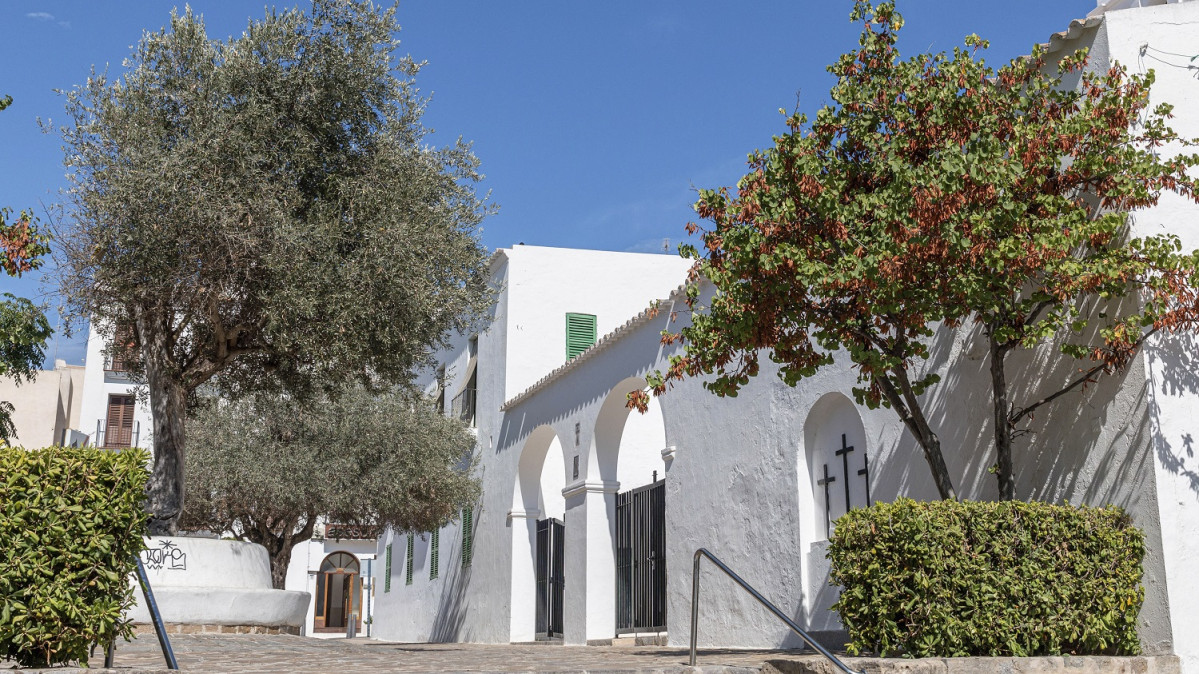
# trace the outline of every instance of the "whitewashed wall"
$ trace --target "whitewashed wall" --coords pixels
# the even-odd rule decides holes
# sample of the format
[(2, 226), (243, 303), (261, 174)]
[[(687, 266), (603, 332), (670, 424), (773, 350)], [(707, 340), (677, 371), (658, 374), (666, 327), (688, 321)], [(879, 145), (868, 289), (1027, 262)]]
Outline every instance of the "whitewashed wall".
[[(1165, 565), (1161, 580), (1169, 590), (1169, 612), (1154, 617), (1160, 625), (1170, 625), (1174, 650), (1183, 658), (1183, 672), (1199, 672), (1199, 579), (1193, 570), (1199, 555), (1199, 462), (1194, 457), (1196, 439), (1199, 435), (1199, 339), (1161, 334), (1148, 343), (1142, 358), (1149, 377), (1142, 394), (1150, 415), (1149, 440), (1153, 451), (1146, 457), (1153, 470), (1161, 528), (1160, 549), (1154, 551)], [(1155, 71), (1156, 81), (1150, 95), (1153, 103), (1168, 102), (1175, 106), (1172, 126), (1185, 137), (1199, 137), (1199, 70), (1194, 62), (1170, 54), (1199, 54), (1199, 1), (1110, 12), (1106, 13), (1102, 35), (1111, 59), (1124, 65), (1132, 72)], [(1154, 234), (1169, 231), (1181, 237), (1184, 251), (1199, 249), (1199, 206), (1171, 196), (1155, 207), (1134, 216), (1134, 233)]]
[[(687, 639), (692, 553), (700, 545), (710, 549), (802, 623), (819, 632), (838, 629), (824, 554), (824, 491), (814, 482), (825, 465), (840, 479), (829, 498), (834, 516), (844, 509), (845, 465), (832, 453), (845, 433), (856, 463), (868, 456), (872, 500), (937, 497), (924, 457), (891, 410), (867, 410), (846, 401), (856, 375), (842, 360), (792, 389), (779, 382), (770, 364), (734, 399), (719, 399), (702, 389), (699, 381), (684, 382), (660, 400), (661, 421), (627, 420), (623, 397), (647, 370), (664, 368), (668, 354), (658, 341), (670, 307), (661, 314), (632, 325), (495, 416), (480, 398), (480, 445), (484, 498), (476, 518), (475, 563), (449, 582), (396, 596), (389, 614), (402, 624), (379, 631), (384, 638), (499, 642), (528, 639), (530, 579), (528, 521), (549, 510), (543, 461), (539, 499), (523, 498), (541, 452), (561, 451), (566, 529), (565, 641), (576, 644), (613, 635), (612, 493), (629, 488), (620, 467), (645, 458), (656, 445), (667, 482), (668, 621), (670, 642), (681, 646)], [(1187, 563), (1199, 558), (1199, 475), (1191, 464), (1199, 404), (1199, 349), (1192, 339), (1160, 338), (1125, 373), (1065, 397), (1037, 415), (1014, 449), (1018, 498), (1125, 507), (1146, 534), (1145, 603), (1138, 626), (1146, 652), (1182, 654), (1185, 671), (1199, 671), (1199, 585)], [(942, 379), (923, 399), (929, 418), (939, 432), (952, 478), (964, 499), (995, 499), (989, 383), (985, 346), (977, 330), (937, 333), (926, 366)], [(1199, 136), (1199, 114), (1193, 110), (1199, 83), (1191, 67), (1164, 68), (1139, 57), (1142, 44), (1181, 54), (1193, 53), (1199, 2), (1112, 11), (1054, 44), (1060, 50), (1091, 46), (1094, 69), (1114, 58), (1134, 69), (1156, 67), (1159, 77), (1153, 96), (1176, 103), (1174, 125), (1186, 135)], [(799, 645), (796, 639), (727, 580), (705, 571), (699, 643), (712, 646), (766, 647)], [(510, 398), (551, 368), (530, 355), (518, 359), (523, 326), (545, 335), (550, 326), (514, 315), (525, 303), (513, 294), (516, 288), (553, 293), (555, 273), (541, 273), (542, 291), (513, 270), (508, 294), (501, 297), (505, 342), (491, 357), (510, 356), (503, 380), (490, 382)], [(1048, 347), (1008, 358), (1008, 377), (1017, 401), (1054, 391), (1077, 375), (1077, 367)], [(1199, 248), (1199, 210), (1169, 198), (1160, 207), (1135, 215), (1137, 231), (1175, 231), (1188, 249)], [(559, 323), (561, 312), (587, 309), (539, 303)], [(851, 503), (865, 496), (865, 485), (854, 482)], [(581, 475), (572, 474), (577, 456)]]
[[(393, 543), (392, 591), (384, 593), (381, 575), (377, 587), (376, 627), (381, 638), (411, 641), (500, 641), (532, 639), (531, 628), (511, 628), (512, 539), (509, 520), (524, 531), (539, 517), (567, 514), (561, 490), (574, 466), (563, 453), (576, 442), (573, 426), (557, 429), (560, 452), (538, 467), (547, 482), (529, 502), (541, 504), (535, 509), (513, 508), (521, 452), (508, 446), (512, 438), (530, 434), (539, 423), (526, 427), (527, 419), (499, 411), (504, 402), (565, 363), (565, 313), (574, 312), (597, 316), (597, 334), (603, 336), (642, 310), (648, 297), (664, 297), (683, 282), (690, 264), (674, 256), (567, 249), (520, 245), (498, 251), (491, 261), (492, 282), (499, 291), (490, 326), (478, 335), (477, 451), (480, 457), (479, 473), (484, 485), (484, 500), (475, 516), (475, 555), (470, 567), (463, 568), (460, 559), (461, 530), (459, 521), (447, 525), (440, 534), (442, 567), (439, 579), (428, 579), (428, 536), (417, 539), (414, 584), (405, 586), (403, 563), (407, 535), (390, 532), (380, 539), (376, 553), (382, 560), (387, 543)], [(446, 365), (446, 406), (466, 382), (469, 335), (452, 335), (450, 347), (435, 355), (437, 362)], [(418, 383), (432, 393), (436, 369), (418, 377)]]
[[(104, 429), (107, 416), (107, 404), (110, 395), (135, 394), (136, 388), (124, 373), (105, 372), (105, 359), (103, 351), (107, 341), (91, 326), (88, 336), (82, 399), (80, 403), (79, 430), (90, 436), (91, 444), (97, 444), (97, 421)], [(148, 401), (139, 396), (135, 409), (135, 421), (138, 426), (137, 447), (152, 448), (152, 419)]]

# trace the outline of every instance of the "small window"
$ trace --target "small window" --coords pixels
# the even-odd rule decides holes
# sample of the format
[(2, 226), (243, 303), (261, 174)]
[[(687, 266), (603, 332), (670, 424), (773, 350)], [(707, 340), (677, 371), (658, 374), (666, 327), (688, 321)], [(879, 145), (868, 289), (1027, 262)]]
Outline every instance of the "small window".
[(409, 533), (407, 541), (406, 568), (405, 585), (411, 585), (413, 581), (414, 551), (414, 535)]
[(384, 590), (385, 593), (390, 592), (392, 572), (392, 545), (390, 542), (385, 549), (385, 567)]
[(439, 529), (435, 529), (431, 531), (430, 540), (430, 580), (438, 578), (439, 572)]
[(470, 567), (472, 556), (473, 534), (473, 512), (471, 508), (464, 508), (461, 514), (462, 536), (461, 554), (462, 558), (462, 567)]
[(102, 443), (96, 443), (108, 448), (120, 448), (129, 447), (135, 444), (135, 395), (110, 395), (108, 400), (107, 417), (104, 427), (104, 435)]
[(571, 360), (595, 343), (597, 338), (596, 315), (574, 313), (566, 313), (566, 360)]

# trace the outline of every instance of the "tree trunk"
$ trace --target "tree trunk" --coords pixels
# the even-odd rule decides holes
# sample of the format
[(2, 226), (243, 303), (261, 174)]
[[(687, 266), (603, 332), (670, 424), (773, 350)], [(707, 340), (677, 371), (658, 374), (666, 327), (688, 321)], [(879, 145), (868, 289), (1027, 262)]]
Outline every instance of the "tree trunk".
[(880, 387), (888, 401), (921, 447), (940, 496), (944, 500), (957, 500), (957, 496), (942, 452), (939, 438), (929, 425), (907, 378), (907, 373), (900, 367), (890, 373), (898, 380), (898, 385), (885, 376), (876, 378)]
[(149, 312), (140, 310), (136, 318), (140, 337), (153, 423), (153, 467), (147, 487), (147, 509), (150, 513), (149, 531), (150, 535), (175, 535), (182, 511), (184, 498), (185, 442), (185, 391), (173, 375), (174, 367), (164, 324)]
[(992, 386), (994, 429), (994, 435), (997, 457), (997, 476), (1000, 500), (1006, 501), (1015, 500), (1015, 485), (1012, 455), (1012, 426), (1009, 419), (1010, 404), (1004, 369), (1004, 361), (1009, 348), (998, 343), (993, 336), (989, 336), (990, 346), (990, 370)]
[(287, 571), (290, 561), (293, 547), (290, 543), (291, 537), (288, 533), (284, 533), (273, 541), (274, 545), (268, 548), (270, 559), (272, 583), (273, 588), (279, 590), (285, 589)]
[[(242, 538), (261, 545), (267, 550), (271, 568), (272, 585), (274, 589), (285, 589), (287, 571), (294, 546), (312, 537), (317, 518), (313, 516), (286, 515), (276, 518), (269, 515), (265, 521), (244, 521), (245, 526)], [(302, 518), (304, 523), (300, 525)]]

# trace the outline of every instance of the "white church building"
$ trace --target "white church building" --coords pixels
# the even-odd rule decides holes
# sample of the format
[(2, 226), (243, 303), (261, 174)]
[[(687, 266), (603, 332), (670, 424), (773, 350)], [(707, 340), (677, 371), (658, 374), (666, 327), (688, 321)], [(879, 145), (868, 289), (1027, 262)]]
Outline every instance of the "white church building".
[[(491, 271), (499, 292), (491, 326), (440, 355), (443, 368), (427, 377), (430, 393), (477, 426), (477, 471), (484, 489), (478, 506), (438, 532), (383, 534), (375, 552), (374, 636), (399, 641), (527, 642), (545, 638), (583, 645), (637, 633), (684, 646), (689, 636), (692, 554), (705, 546), (809, 630), (832, 637), (839, 630), (824, 552), (832, 521), (847, 509), (902, 496), (933, 500), (937, 495), (922, 454), (891, 410), (858, 407), (848, 395), (857, 377), (843, 359), (791, 389), (768, 366), (734, 398), (717, 398), (690, 379), (652, 402), (646, 415), (626, 409), (626, 394), (645, 385), (646, 373), (664, 369), (677, 346), (662, 346), (660, 334), (687, 321), (681, 292), (686, 266), (670, 257), (516, 246), (496, 252)], [(1124, 507), (1146, 534), (1145, 599), (1138, 626), (1146, 654), (1178, 653), (1185, 671), (1199, 672), (1199, 577), (1191, 567), (1199, 557), (1199, 474), (1193, 452), (1199, 414), (1199, 347), (1191, 337), (1161, 335), (1151, 340), (1128, 371), (1066, 398), (1035, 420), (1014, 455), (1019, 498)], [(1166, 55), (1195, 53), (1199, 31), (1199, 2), (1109, 1), (1050, 40), (1052, 55), (1090, 46), (1093, 69), (1105, 70), (1116, 60), (1135, 72), (1157, 70), (1153, 101), (1176, 104), (1173, 126), (1184, 136), (1199, 137), (1199, 84), (1193, 64)], [(925, 397), (926, 412), (937, 426), (955, 485), (965, 499), (993, 499), (989, 379), (981, 334), (964, 329), (937, 333), (926, 366), (942, 379)], [(739, 647), (799, 646), (799, 640), (729, 580), (705, 570), (698, 628), (700, 645)], [(1168, 195), (1159, 206), (1134, 214), (1134, 233), (1174, 231), (1188, 250), (1199, 249), (1199, 207)], [(1076, 368), (1046, 348), (1009, 361), (1008, 380), (1022, 382), (1020, 395), (1055, 390)]]
[[(645, 385), (646, 373), (664, 369), (677, 346), (662, 346), (661, 332), (687, 322), (681, 289), (689, 265), (673, 256), (516, 246), (495, 252), (489, 264), (498, 296), (487, 329), (457, 338), (424, 380), (429, 394), (476, 428), (477, 473), (483, 485), (481, 502), (438, 531), (419, 533), (331, 530), (294, 550), (286, 587), (312, 593), (305, 634), (343, 635), (348, 622), (382, 640), (502, 643), (553, 640), (579, 645), (639, 634), (682, 646), (689, 637), (692, 554), (705, 546), (807, 629), (833, 638), (840, 631), (824, 553), (832, 521), (848, 509), (901, 496), (932, 500), (937, 494), (922, 455), (892, 411), (860, 408), (848, 395), (857, 377), (843, 360), (791, 389), (768, 366), (734, 398), (717, 398), (691, 379), (651, 402), (645, 415), (626, 409), (626, 394)], [(1147, 535), (1140, 634), (1146, 654), (1178, 653), (1186, 673), (1199, 674), (1199, 533), (1199, 373), (1199, 346), (1193, 338), (1162, 335), (1151, 340), (1127, 372), (1062, 400), (1036, 419), (1014, 455), (1019, 499), (1123, 506)], [(1134, 72), (1157, 71), (1152, 101), (1175, 104), (1174, 128), (1187, 137), (1199, 137), (1199, 65), (1177, 55), (1199, 52), (1199, 1), (1109, 0), (1050, 40), (1051, 55), (1090, 47), (1093, 69), (1104, 70), (1116, 60)], [(995, 499), (986, 349), (978, 333), (938, 332), (926, 366), (942, 377), (924, 400), (930, 419), (937, 425), (955, 485), (964, 499)], [(77, 430), (96, 445), (150, 447), (150, 417), (119, 365), (106, 359), (94, 332), (89, 347)], [(797, 647), (800, 641), (730, 581), (708, 569), (703, 575), (698, 638), (702, 646)], [(1134, 233), (1174, 232), (1187, 250), (1199, 249), (1199, 207), (1168, 195), (1157, 207), (1134, 214)], [(1074, 371), (1047, 349), (1009, 360), (1008, 379), (1025, 383), (1024, 395), (1052, 389)]]

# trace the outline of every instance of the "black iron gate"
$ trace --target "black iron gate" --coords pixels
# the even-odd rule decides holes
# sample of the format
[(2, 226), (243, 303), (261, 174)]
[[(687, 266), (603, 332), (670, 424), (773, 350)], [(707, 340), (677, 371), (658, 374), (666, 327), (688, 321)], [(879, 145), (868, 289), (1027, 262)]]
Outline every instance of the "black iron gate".
[(666, 631), (665, 492), (665, 480), (656, 480), (650, 484), (617, 495), (616, 518), (616, 550), (617, 558), (616, 601), (616, 619), (617, 633)]
[(536, 582), (536, 630), (538, 638), (555, 638), (562, 636), (563, 624), (564, 585), (563, 581), (564, 535), (564, 524), (559, 520), (551, 518), (537, 521)]

